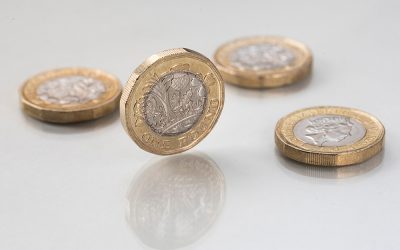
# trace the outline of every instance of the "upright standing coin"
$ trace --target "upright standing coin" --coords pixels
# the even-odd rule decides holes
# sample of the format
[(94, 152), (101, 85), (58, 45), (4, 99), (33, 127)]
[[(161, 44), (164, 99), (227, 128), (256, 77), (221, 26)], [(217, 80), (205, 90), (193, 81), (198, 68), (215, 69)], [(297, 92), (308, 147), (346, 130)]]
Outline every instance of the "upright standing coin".
[(290, 114), (280, 120), (277, 124), (275, 134), (275, 138), (276, 144), (281, 153), (294, 160), (313, 165), (328, 166), (342, 166), (360, 163), (372, 157), (382, 150), (384, 141), (384, 136), (385, 132), (384, 127), (380, 121), (374, 117), (362, 111), (350, 108), (326, 106), (328, 107), (317, 107), (300, 110)]
[(45, 72), (37, 75), (27, 80), (24, 84), (21, 90), (21, 99), (23, 110), (29, 115), (37, 119), (44, 121), (58, 123), (69, 123), (90, 120), (98, 118), (113, 112), (118, 106), (119, 99), (121, 92), (121, 86), (119, 80), (115, 77), (109, 74), (99, 70), (80, 68), (65, 68)]
[(302, 43), (286, 38), (280, 37), (263, 36), (259, 37), (254, 37), (235, 40), (227, 43), (218, 48), (214, 56), (215, 63), (222, 75), (224, 80), (229, 83), (248, 88), (270, 88), (282, 86), (296, 82), (304, 78), (310, 74), (312, 63), (312, 55), (310, 50)]
[(165, 155), (178, 153), (190, 149), (198, 143), (209, 133), (216, 123), (222, 110), (224, 102), (224, 87), (222, 78), (217, 69), (209, 59), (192, 50), (182, 48), (168, 50), (157, 54), (150, 57), (134, 71), (123, 91), (120, 104), (121, 120), (126, 131), (129, 135), (142, 149), (156, 154)]

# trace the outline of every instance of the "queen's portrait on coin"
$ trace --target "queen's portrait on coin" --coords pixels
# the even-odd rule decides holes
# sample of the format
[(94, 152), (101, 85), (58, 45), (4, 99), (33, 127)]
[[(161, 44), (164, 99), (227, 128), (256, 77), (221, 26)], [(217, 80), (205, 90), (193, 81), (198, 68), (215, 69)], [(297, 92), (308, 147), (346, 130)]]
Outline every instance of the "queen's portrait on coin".
[(369, 114), (357, 109), (351, 108), (332, 106), (321, 106), (302, 109), (291, 113), (278, 121), (275, 132), (275, 141), (277, 146), (281, 153), (290, 158), (297, 161), (313, 165), (324, 166), (345, 166), (363, 162), (372, 157), (381, 151), (383, 147), (384, 137), (385, 132), (384, 127), (378, 119)]
[(324, 117), (319, 117), (310, 121), (311, 124), (305, 128), (306, 136), (311, 140), (312, 140), (315, 145), (323, 146), (327, 142), (338, 142), (342, 141), (351, 135), (351, 131), (353, 126), (353, 124), (348, 117), (338, 116), (326, 116)]

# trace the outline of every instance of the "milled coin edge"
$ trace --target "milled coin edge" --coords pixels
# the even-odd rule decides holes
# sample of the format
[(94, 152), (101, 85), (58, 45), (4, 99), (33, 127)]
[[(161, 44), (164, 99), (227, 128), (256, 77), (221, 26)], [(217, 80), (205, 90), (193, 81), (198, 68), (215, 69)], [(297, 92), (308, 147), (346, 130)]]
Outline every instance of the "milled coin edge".
[[(114, 112), (118, 107), (119, 100), (122, 91), (122, 87), (119, 79), (114, 75), (99, 69), (82, 67), (66, 67), (41, 72), (31, 77), (25, 81), (19, 89), (19, 97), (22, 110), (28, 115), (38, 120), (46, 122), (63, 124), (83, 122), (100, 118)], [(100, 102), (96, 104), (90, 104), (89, 106), (85, 104), (66, 109), (62, 107), (55, 107), (56, 105), (49, 107), (38, 105), (29, 100), (29, 98), (24, 94), (25, 89), (31, 82), (40, 77), (44, 77), (48, 74), (54, 74), (58, 72), (63, 72), (65, 71), (83, 71), (95, 73), (99, 75), (108, 77), (111, 81), (110, 81), (116, 89), (114, 94), (104, 102)]]
[[(313, 57), (312, 52), (308, 46), (301, 42), (290, 38), (278, 36), (255, 36), (249, 37), (239, 38), (225, 43), (218, 47), (214, 54), (213, 59), (215, 64), (223, 77), (224, 81), (230, 84), (245, 88), (275, 88), (296, 83), (308, 77), (312, 73)], [(290, 47), (294, 47), (304, 55), (304, 62), (294, 67), (275, 70), (254, 71), (250, 70), (242, 70), (236, 69), (229, 64), (224, 63), (220, 61), (220, 57), (226, 47), (231, 46), (236, 43), (243, 43), (247, 41), (259, 41), (279, 41), (286, 44)]]
[[(219, 119), (223, 109), (225, 93), (222, 76), (212, 61), (200, 53), (186, 48), (178, 48), (176, 49), (171, 49), (160, 52), (151, 56), (138, 66), (131, 75), (123, 91), (120, 103), (120, 114), (122, 126), (132, 140), (142, 149), (153, 154), (164, 155), (170, 155), (180, 153), (190, 149), (199, 143), (209, 134), (216, 124)], [(166, 60), (171, 59), (175, 56), (178, 57), (185, 54), (190, 55), (208, 66), (217, 78), (218, 90), (219, 94), (218, 98), (219, 104), (216, 113), (210, 125), (203, 133), (190, 143), (184, 146), (177, 148), (173, 148), (169, 150), (163, 150), (151, 147), (145, 144), (134, 131), (134, 130), (129, 127), (131, 113), (127, 111), (127, 107), (129, 104), (130, 96), (136, 91), (141, 77), (152, 65), (160, 60)], [(175, 140), (183, 135), (168, 136), (169, 139)], [(206, 111), (199, 119), (195, 125), (201, 122), (206, 114)], [(189, 134), (193, 128), (191, 128), (183, 134)], [(164, 138), (165, 136), (156, 135), (159, 138)], [(146, 124), (150, 132), (151, 128)]]
[[(335, 106), (320, 106), (316, 107), (311, 107), (295, 111), (283, 117), (277, 122), (274, 135), (276, 145), (281, 154), (293, 160), (311, 165), (324, 166), (346, 166), (361, 163), (373, 157), (381, 151), (384, 145), (385, 129), (384, 125), (374, 116), (366, 112), (357, 109)], [(352, 145), (336, 147), (324, 147), (324, 150), (318, 151), (317, 150), (313, 151), (309, 149), (302, 148), (288, 141), (282, 134), (282, 127), (284, 122), (291, 117), (296, 114), (315, 109), (325, 109), (327, 108), (344, 109), (344, 110), (357, 112), (363, 114), (377, 124), (380, 130), (375, 141), (361, 148), (356, 149), (352, 149)], [(343, 148), (344, 150), (340, 152), (329, 152), (326, 148)], [(365, 139), (363, 137), (360, 141)]]

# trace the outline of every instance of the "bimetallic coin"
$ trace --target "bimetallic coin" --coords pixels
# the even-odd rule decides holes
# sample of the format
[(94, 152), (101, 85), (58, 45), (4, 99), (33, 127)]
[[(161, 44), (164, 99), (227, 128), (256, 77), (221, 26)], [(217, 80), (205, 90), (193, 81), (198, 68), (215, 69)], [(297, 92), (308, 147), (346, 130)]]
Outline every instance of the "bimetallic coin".
[(281, 153), (290, 158), (308, 164), (324, 166), (342, 166), (360, 163), (374, 156), (383, 149), (384, 136), (385, 132), (384, 127), (380, 121), (374, 117), (362, 111), (349, 108), (328, 106), (303, 109), (290, 114), (280, 120), (277, 124), (275, 132), (275, 138), (276, 144)]
[(136, 69), (133, 73), (124, 89), (120, 103), (121, 117), (122, 124), (129, 135), (142, 149), (157, 154), (165, 155), (178, 153), (190, 149), (202, 140), (211, 130), (217, 121), (222, 110), (224, 101), (224, 87), (222, 77), (211, 61), (202, 55), (194, 51), (182, 48), (168, 50), (152, 56)]
[(310, 50), (302, 43), (286, 38), (280, 37), (263, 36), (259, 37), (244, 38), (232, 41), (220, 46), (214, 54), (214, 60), (225, 81), (229, 83), (248, 88), (269, 88), (282, 86), (296, 82), (304, 78), (310, 74), (312, 63), (312, 55)]
[(21, 91), (21, 99), (23, 110), (29, 115), (37, 119), (44, 121), (58, 123), (71, 123), (95, 119), (113, 112), (118, 106), (119, 99), (121, 92), (121, 86), (119, 80), (115, 77), (109, 74), (99, 70), (82, 68), (64, 68), (41, 73), (27, 80), (24, 84)]

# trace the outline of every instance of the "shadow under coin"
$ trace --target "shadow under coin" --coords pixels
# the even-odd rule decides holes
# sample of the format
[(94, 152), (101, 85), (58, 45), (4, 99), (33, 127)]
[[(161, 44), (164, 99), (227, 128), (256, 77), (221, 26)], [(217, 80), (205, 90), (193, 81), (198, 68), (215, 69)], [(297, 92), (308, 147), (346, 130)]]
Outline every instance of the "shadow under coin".
[(384, 150), (365, 162), (359, 164), (347, 166), (337, 167), (316, 166), (300, 163), (285, 157), (276, 149), (276, 153), (280, 161), (285, 168), (300, 175), (307, 176), (315, 178), (332, 179), (340, 179), (352, 177), (364, 174), (374, 169), (379, 166), (383, 159)]
[(27, 115), (23, 114), (27, 123), (31, 126), (39, 130), (55, 134), (68, 134), (90, 132), (108, 126), (114, 122), (119, 119), (119, 111), (117, 110), (112, 113), (94, 120), (81, 122), (64, 124), (52, 123), (37, 120)]
[(162, 159), (143, 169), (134, 179), (128, 193), (129, 210), (127, 216), (128, 222), (135, 233), (145, 245), (157, 249), (174, 249), (190, 245), (199, 239), (212, 227), (223, 207), (225, 196), (225, 183), (223, 174), (216, 164), (209, 157), (198, 154), (186, 154)]

